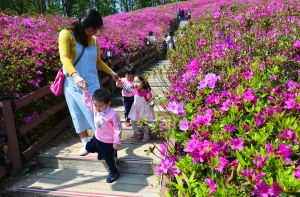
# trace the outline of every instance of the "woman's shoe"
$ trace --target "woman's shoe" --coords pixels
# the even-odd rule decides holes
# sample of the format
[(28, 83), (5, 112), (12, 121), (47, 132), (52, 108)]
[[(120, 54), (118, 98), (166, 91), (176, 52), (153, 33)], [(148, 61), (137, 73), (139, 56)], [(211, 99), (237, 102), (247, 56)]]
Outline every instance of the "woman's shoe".
[(130, 137), (133, 138), (140, 138), (140, 133), (138, 132), (134, 132), (132, 136)]
[(149, 137), (143, 137), (142, 143), (143, 141), (143, 143), (147, 143), (151, 140), (150, 139)]

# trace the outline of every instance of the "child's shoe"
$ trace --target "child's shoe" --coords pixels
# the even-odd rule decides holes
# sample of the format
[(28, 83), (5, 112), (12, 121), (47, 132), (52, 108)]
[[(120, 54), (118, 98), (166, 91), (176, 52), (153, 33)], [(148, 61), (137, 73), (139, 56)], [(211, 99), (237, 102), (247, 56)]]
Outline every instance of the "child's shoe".
[(126, 120), (125, 125), (127, 126), (125, 127), (130, 127), (131, 125), (130, 120)]
[(147, 143), (151, 140), (150, 139), (149, 137), (143, 137), (142, 143), (143, 141), (143, 143)]
[(120, 174), (118, 173), (116, 173), (112, 174), (114, 173), (109, 173), (109, 175), (107, 179), (106, 180), (107, 183), (111, 183), (115, 181), (119, 178)]
[(134, 132), (132, 136), (130, 137), (133, 138), (140, 138), (140, 133), (138, 132)]

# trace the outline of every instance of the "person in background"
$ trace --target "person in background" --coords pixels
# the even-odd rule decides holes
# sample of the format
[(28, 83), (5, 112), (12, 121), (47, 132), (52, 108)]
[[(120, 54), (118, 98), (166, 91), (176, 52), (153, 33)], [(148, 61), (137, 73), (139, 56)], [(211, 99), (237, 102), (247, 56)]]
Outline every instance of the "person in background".
[[(152, 97), (151, 88), (148, 82), (143, 75), (138, 75), (134, 77), (134, 86), (133, 88), (123, 85), (123, 89), (124, 89), (128, 92), (133, 94), (134, 96), (134, 102), (131, 109), (129, 113), (129, 117), (131, 120), (131, 124), (134, 131), (133, 136), (132, 134), (131, 138), (140, 138), (140, 134), (138, 130), (137, 123), (137, 121), (141, 118), (146, 118), (147, 122), (152, 121), (155, 119), (154, 106), (154, 100)], [(146, 125), (144, 129), (144, 134), (142, 142), (146, 143), (150, 141), (150, 129), (149, 125)]]
[[(93, 114), (84, 104), (82, 98), (82, 87), (87, 85), (89, 92), (94, 93), (95, 90), (100, 88), (99, 79), (97, 69), (98, 68), (106, 73), (110, 74), (115, 81), (119, 80), (119, 76), (100, 59), (100, 47), (96, 37), (94, 36), (103, 25), (103, 22), (100, 13), (93, 9), (86, 9), (79, 18), (68, 27), (60, 31), (58, 40), (59, 42), (59, 52), (61, 61), (63, 65), (63, 71), (66, 76), (64, 83), (64, 93), (68, 108), (70, 112), (75, 129), (81, 140), (82, 146), (78, 154), (82, 156), (89, 154), (88, 153), (85, 148), (86, 144), (88, 141), (88, 136), (87, 129), (92, 128), (95, 132), (94, 119)], [(82, 56), (76, 67), (72, 66), (74, 62), (82, 52), (83, 47), (86, 47)]]
[(148, 36), (148, 37), (152, 42), (156, 43), (156, 38), (154, 36), (152, 31), (149, 31)]
[(165, 41), (167, 45), (168, 50), (173, 50), (173, 40), (171, 32), (169, 32), (167, 37), (162, 39), (166, 40)]
[[(131, 127), (130, 118), (127, 117), (129, 113), (131, 108), (134, 101), (134, 97), (133, 94), (129, 93), (123, 89), (122, 90), (122, 92), (123, 102), (125, 110), (124, 109), (125, 123), (127, 127)], [(126, 66), (124, 70), (124, 74), (125, 76), (124, 78), (120, 78), (120, 80), (116, 82), (116, 86), (121, 88), (123, 87), (123, 84), (129, 87), (133, 87), (133, 80), (136, 73), (135, 69), (131, 66)]]
[(186, 15), (186, 20), (192, 19), (191, 18), (191, 14), (192, 10), (190, 9), (188, 9), (187, 16)]
[(100, 160), (104, 159), (109, 167), (109, 175), (106, 180), (107, 183), (111, 183), (117, 180), (120, 175), (118, 162), (116, 161), (117, 157), (117, 150), (120, 148), (121, 140), (122, 127), (119, 115), (110, 107), (111, 103), (111, 97), (110, 92), (105, 89), (97, 89), (93, 94), (92, 99), (86, 85), (84, 83), (83, 88), (83, 101), (89, 110), (93, 113), (94, 119), (94, 124), (96, 129), (95, 134), (91, 140), (87, 143), (85, 148), (89, 152), (93, 153), (97, 152), (98, 154), (97, 158)]

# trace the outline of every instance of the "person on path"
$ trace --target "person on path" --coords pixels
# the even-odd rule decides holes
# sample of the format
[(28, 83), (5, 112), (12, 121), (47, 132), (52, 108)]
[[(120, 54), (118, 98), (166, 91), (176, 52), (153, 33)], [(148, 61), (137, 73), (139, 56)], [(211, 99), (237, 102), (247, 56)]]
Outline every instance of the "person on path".
[(97, 152), (98, 154), (97, 158), (100, 160), (104, 159), (109, 167), (109, 175), (106, 180), (107, 183), (111, 183), (118, 179), (120, 175), (118, 162), (116, 161), (117, 157), (117, 150), (120, 148), (121, 140), (122, 127), (119, 115), (110, 107), (111, 103), (111, 97), (110, 92), (105, 89), (97, 89), (93, 94), (92, 99), (86, 85), (84, 83), (83, 88), (83, 101), (89, 110), (93, 113), (94, 119), (94, 124), (96, 129), (95, 134), (91, 140), (87, 143), (85, 148), (89, 152), (93, 153)]
[[(110, 74), (115, 81), (119, 79), (118, 75), (103, 62), (100, 57), (100, 47), (96, 37), (94, 36), (103, 25), (102, 17), (96, 10), (87, 8), (79, 18), (68, 27), (59, 33), (59, 52), (61, 61), (63, 65), (63, 71), (66, 76), (64, 83), (64, 93), (68, 108), (70, 112), (75, 129), (82, 141), (82, 146), (78, 154), (82, 156), (89, 154), (84, 147), (88, 141), (88, 136), (87, 129), (92, 128), (95, 132), (94, 119), (93, 114), (84, 104), (82, 98), (82, 88), (85, 84), (92, 94), (96, 89), (100, 88), (99, 78), (98, 76), (97, 67), (106, 73)], [(75, 68), (73, 65), (74, 61), (79, 57), (82, 51), (85, 46), (85, 50)]]
[(186, 15), (186, 20), (187, 20), (191, 19), (191, 15), (192, 11), (191, 9), (188, 9), (187, 16)]
[[(131, 108), (134, 101), (134, 97), (133, 94), (129, 93), (123, 89), (122, 89), (123, 105), (124, 103), (125, 112), (124, 110), (125, 122), (126, 126), (129, 127), (131, 126), (130, 119), (128, 116), (129, 113)], [(120, 80), (116, 82), (116, 86), (122, 88), (124, 84), (124, 85), (129, 87), (133, 87), (133, 80), (136, 73), (135, 69), (131, 66), (126, 66), (124, 70), (125, 77), (124, 78), (120, 78)]]
[[(134, 131), (133, 136), (132, 134), (131, 138), (140, 138), (140, 134), (138, 130), (137, 121), (141, 118), (146, 118), (148, 123), (149, 122), (155, 120), (154, 104), (154, 100), (152, 97), (151, 88), (148, 82), (143, 75), (138, 75), (134, 77), (134, 86), (133, 88), (126, 86), (123, 83), (123, 89), (124, 89), (128, 92), (133, 94), (134, 96), (134, 102), (131, 109), (129, 113), (129, 117), (131, 120), (131, 124)], [(148, 124), (144, 127), (144, 134), (142, 142), (146, 143), (150, 141), (150, 128)]]
[(168, 35), (166, 38), (163, 38), (167, 44), (168, 50), (173, 50), (173, 39), (170, 31)]
[(148, 36), (149, 41), (150, 40), (154, 43), (156, 43), (156, 39), (155, 36), (154, 36), (152, 31), (149, 31)]

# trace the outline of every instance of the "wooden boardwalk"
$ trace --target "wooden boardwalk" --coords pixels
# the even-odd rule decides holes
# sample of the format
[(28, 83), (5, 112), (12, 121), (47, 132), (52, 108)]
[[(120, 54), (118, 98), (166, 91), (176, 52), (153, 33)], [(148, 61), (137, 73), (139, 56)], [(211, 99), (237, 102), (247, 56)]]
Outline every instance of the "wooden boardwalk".
[[(103, 160), (97, 161), (97, 155), (91, 153), (86, 156), (79, 156), (78, 151), (82, 145), (77, 135), (57, 146), (40, 153), (39, 158), (39, 163), (44, 167), (31, 173), (18, 182), (11, 186), (7, 190), (7, 196), (73, 196), (126, 197), (136, 196), (145, 197), (158, 197), (160, 190), (160, 181), (155, 174), (156, 170), (155, 166), (160, 162), (160, 159), (152, 154), (147, 155), (146, 151), (149, 147), (154, 145), (158, 146), (162, 143), (154, 133), (151, 136), (153, 144), (149, 143), (145, 144), (141, 143), (141, 139), (129, 139), (133, 132), (132, 128), (123, 126), (121, 149), (118, 152), (118, 159), (120, 166), (121, 177), (114, 183), (105, 183), (108, 173), (106, 164)], [(144, 72), (150, 72), (149, 82), (157, 95), (162, 94), (161, 87), (157, 86), (155, 81), (151, 75), (152, 70), (163, 65), (169, 66), (169, 60), (163, 60), (145, 69)], [(113, 107), (120, 115), (122, 120), (124, 120), (123, 107), (120, 94), (115, 96), (113, 103)], [(162, 108), (154, 107), (157, 114), (162, 113), (166, 113)], [(159, 155), (158, 150), (156, 150), (155, 154)]]

